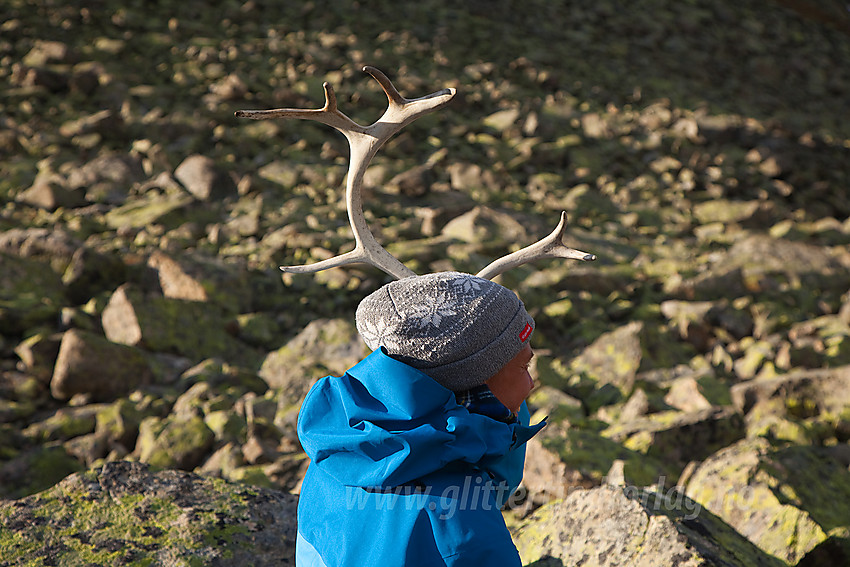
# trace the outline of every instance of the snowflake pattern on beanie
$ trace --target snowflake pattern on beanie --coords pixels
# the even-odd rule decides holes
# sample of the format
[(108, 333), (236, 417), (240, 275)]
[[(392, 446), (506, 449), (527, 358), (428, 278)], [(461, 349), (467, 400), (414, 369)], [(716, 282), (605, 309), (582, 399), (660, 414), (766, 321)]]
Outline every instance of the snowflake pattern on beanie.
[[(382, 317), (376, 320), (364, 319), (358, 326), (358, 330), (365, 342), (374, 350), (381, 346), (386, 348), (391, 351), (398, 350), (401, 346), (398, 340), (398, 335), (396, 332), (397, 324), (391, 324)], [(371, 345), (375, 345), (374, 349)]]
[(429, 326), (440, 327), (444, 319), (458, 314), (452, 307), (455, 302), (451, 301), (445, 294), (441, 294), (435, 297), (426, 297), (419, 303), (413, 305), (405, 314), (419, 328), (428, 328)]
[(357, 308), (356, 321), (358, 330), (369, 348), (373, 350), (384, 347), (389, 355), (428, 374), (441, 384), (452, 390), (467, 389), (483, 383), (527, 345), (534, 328), (534, 322), (517, 296), (511, 291), (496, 283), (473, 275), (454, 272), (440, 272), (426, 275), (410, 277), (388, 283), (365, 298)]

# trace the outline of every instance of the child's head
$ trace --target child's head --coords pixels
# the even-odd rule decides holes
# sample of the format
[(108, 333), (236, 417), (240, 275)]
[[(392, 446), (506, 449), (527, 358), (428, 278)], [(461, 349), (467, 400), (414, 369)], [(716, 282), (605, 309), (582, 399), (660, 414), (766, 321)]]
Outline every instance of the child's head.
[(450, 390), (462, 391), (487, 383), (523, 352), (530, 351), (529, 342), (534, 329), (534, 321), (514, 293), (500, 285), (479, 277), (455, 272), (442, 272), (406, 278), (387, 284), (365, 298), (358, 307), (356, 315), (357, 328), (369, 347), (374, 350), (383, 346), (391, 357), (421, 370)]

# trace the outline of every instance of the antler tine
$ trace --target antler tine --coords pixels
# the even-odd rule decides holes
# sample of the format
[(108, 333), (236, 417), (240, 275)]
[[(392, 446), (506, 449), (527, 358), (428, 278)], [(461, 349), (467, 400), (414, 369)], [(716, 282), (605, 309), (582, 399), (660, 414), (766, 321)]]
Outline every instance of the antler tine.
[(235, 117), (242, 117), (256, 120), (282, 118), (293, 118), (317, 121), (331, 126), (340, 130), (348, 129), (358, 131), (365, 129), (338, 110), (336, 96), (332, 85), (324, 81), (323, 86), (325, 97), (325, 103), (322, 109), (295, 109), (291, 108), (268, 110), (240, 110), (235, 112)]
[(340, 131), (348, 140), (350, 151), (349, 166), (346, 184), (346, 204), (350, 223), (355, 239), (355, 248), (347, 253), (309, 265), (299, 266), (281, 266), (282, 271), (292, 273), (311, 273), (352, 263), (368, 263), (399, 279), (416, 275), (378, 243), (369, 229), (362, 208), (361, 192), (363, 176), (371, 160), (383, 144), (403, 127), (422, 115), (435, 110), (447, 104), (455, 94), (455, 89), (444, 89), (416, 99), (408, 100), (401, 96), (386, 75), (373, 67), (365, 66), (362, 70), (372, 76), (380, 85), (388, 97), (388, 107), (382, 116), (372, 125), (365, 127), (358, 124), (339, 111), (333, 89), (328, 83), (324, 84), (325, 106), (318, 110), (284, 109), (261, 111), (237, 111), (236, 116), (256, 119), (277, 118), (289, 118), (312, 119), (331, 126)]
[(401, 96), (400, 94), (393, 84), (385, 74), (376, 68), (371, 66), (364, 66), (362, 70), (372, 76), (381, 86), (388, 98), (390, 104), (403, 104), (407, 99)]
[(508, 270), (537, 259), (546, 258), (556, 258), (575, 259), (585, 261), (595, 261), (597, 256), (568, 247), (563, 242), (566, 226), (566, 212), (562, 211), (559, 224), (551, 234), (535, 243), (503, 257), (493, 262), (480, 271), (477, 276), (491, 280), (496, 276)]

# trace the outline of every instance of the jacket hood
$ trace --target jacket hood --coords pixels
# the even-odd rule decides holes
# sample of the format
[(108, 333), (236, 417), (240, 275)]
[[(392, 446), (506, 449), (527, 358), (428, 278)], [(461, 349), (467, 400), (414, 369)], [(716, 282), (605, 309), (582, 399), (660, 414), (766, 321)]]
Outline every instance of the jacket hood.
[(353, 367), (342, 377), (326, 377), (317, 382), (305, 399), (298, 417), (298, 431), (301, 444), (311, 460), (311, 466), (316, 466), (344, 485), (374, 488), (399, 486), (440, 470), (452, 462), (466, 463), (486, 468), (488, 462), (497, 460), (513, 448), (521, 445), (545, 426), (544, 422), (531, 427), (519, 423), (507, 424), (468, 411), (457, 403), (453, 393), (422, 372), (392, 358), (381, 348)]

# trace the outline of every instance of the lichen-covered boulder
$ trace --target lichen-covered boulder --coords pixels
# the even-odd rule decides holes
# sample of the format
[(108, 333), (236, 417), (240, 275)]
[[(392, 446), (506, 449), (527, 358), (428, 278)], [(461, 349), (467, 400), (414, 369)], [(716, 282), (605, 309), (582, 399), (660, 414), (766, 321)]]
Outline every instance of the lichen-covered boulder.
[[(619, 462), (626, 482), (640, 486), (645, 486), (659, 482), (672, 481), (678, 477), (679, 469), (664, 459), (644, 454), (605, 437), (593, 430), (555, 423), (545, 428), (535, 438), (525, 466), (530, 470), (540, 469), (543, 478), (547, 478), (545, 492), (548, 497), (560, 498), (573, 487), (590, 487), (604, 483), (613, 466)], [(531, 490), (538, 482), (530, 482), (536, 475), (530, 475), (527, 489)], [(536, 499), (541, 495), (532, 494)]]
[(743, 416), (733, 408), (721, 407), (712, 407), (707, 409), (688, 412), (670, 411), (654, 413), (626, 422), (613, 425), (602, 432), (603, 436), (622, 444), (627, 448), (662, 460), (666, 460), (682, 468), (690, 461), (703, 459), (718, 450), (744, 437), (746, 432)]
[(750, 412), (756, 404), (779, 400), (777, 408), (782, 407), (790, 414), (805, 412), (813, 415), (825, 412), (838, 413), (850, 404), (850, 365), (836, 368), (813, 370), (802, 370), (778, 377), (757, 379), (736, 384), (731, 389), (732, 402), (742, 412)]
[(634, 321), (612, 331), (603, 334), (587, 347), (575, 358), (568, 365), (557, 359), (550, 362), (543, 359), (539, 360), (537, 364), (541, 382), (560, 389), (582, 400), (587, 407), (592, 411), (601, 406), (621, 401), (631, 393), (642, 358), (641, 334), (643, 329), (643, 322)]
[(255, 355), (250, 348), (233, 337), (228, 329), (233, 323), (222, 310), (206, 302), (183, 300), (154, 295), (146, 295), (125, 284), (118, 288), (112, 295), (102, 314), (102, 324), (106, 337), (113, 342), (144, 348), (156, 352), (177, 354), (197, 361), (218, 356), (232, 361), (251, 363)]
[(759, 378), (734, 385), (731, 389), (732, 402), (740, 411), (745, 412), (749, 437), (767, 436), (805, 444), (816, 443), (846, 442), (850, 435), (850, 366), (812, 370), (800, 370), (784, 375), (767, 378)]
[(589, 567), (636, 565), (645, 566), (720, 566), (779, 567), (783, 563), (758, 549), (721, 520), (675, 490), (657, 490), (605, 485), (587, 490), (575, 490), (565, 499), (544, 506), (514, 527), (514, 539), (525, 565), (558, 567), (570, 565)]
[(4, 253), (0, 248), (0, 333), (12, 336), (21, 334), (26, 330), (57, 318), (62, 308), (68, 302), (60, 275), (52, 271), (46, 263), (36, 259), (18, 257)]
[(307, 325), (299, 334), (278, 350), (271, 353), (266, 357), (258, 373), (271, 387), (281, 389), (284, 399), (291, 404), (297, 404), (317, 379), (327, 375), (341, 375), (368, 354), (368, 349), (358, 334), (352, 322), (344, 319), (315, 320)]
[(191, 470), (198, 466), (214, 445), (215, 435), (201, 417), (195, 415), (190, 417), (172, 416), (162, 419), (151, 416), (141, 422), (135, 451), (141, 461), (159, 467), (177, 468), (185, 470)]
[(250, 565), (261, 567), (294, 565), (297, 498), (290, 494), (208, 478), (181, 471), (152, 472), (145, 464), (126, 462), (113, 462), (87, 472), (72, 475), (47, 491), (15, 501), (0, 501), (0, 557), (9, 565), (113, 565), (130, 564), (174, 567), (188, 565)]
[[(60, 481), (68, 475), (84, 468), (80, 462), (64, 448), (55, 444), (48, 444), (22, 449), (7, 461), (0, 461), (0, 498), (16, 498), (32, 494), (45, 489)], [(1, 444), (0, 449), (4, 449)]]
[(721, 518), (766, 552), (794, 564), (831, 535), (842, 536), (850, 527), (850, 474), (845, 463), (836, 459), (829, 448), (783, 444), (774, 446), (763, 437), (741, 441), (716, 453), (696, 468), (687, 485), (687, 495)]
[(65, 407), (58, 410), (48, 418), (30, 425), (22, 431), (24, 435), (37, 443), (64, 440), (94, 432), (96, 425), (96, 414), (106, 406), (103, 404), (89, 404), (89, 405)]
[(156, 272), (164, 296), (168, 298), (213, 303), (227, 311), (242, 312), (250, 308), (252, 298), (251, 289), (247, 280), (245, 267), (235, 265), (229, 268), (225, 263), (213, 257), (206, 257), (198, 253), (184, 256), (169, 255), (161, 251), (155, 251), (148, 259), (147, 265)]
[(146, 357), (140, 350), (127, 345), (111, 342), (96, 334), (71, 328), (63, 334), (51, 382), (51, 394), (58, 399), (67, 399), (77, 394), (86, 394), (95, 400), (111, 400), (138, 387), (153, 382), (154, 376)]
[(110, 209), (104, 216), (104, 220), (110, 228), (117, 229), (122, 227), (143, 228), (155, 223), (162, 223), (170, 225), (177, 225), (189, 215), (188, 208), (195, 200), (192, 196), (181, 189), (169, 188), (163, 193), (150, 191), (140, 198), (131, 200), (120, 206)]

